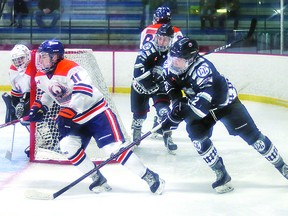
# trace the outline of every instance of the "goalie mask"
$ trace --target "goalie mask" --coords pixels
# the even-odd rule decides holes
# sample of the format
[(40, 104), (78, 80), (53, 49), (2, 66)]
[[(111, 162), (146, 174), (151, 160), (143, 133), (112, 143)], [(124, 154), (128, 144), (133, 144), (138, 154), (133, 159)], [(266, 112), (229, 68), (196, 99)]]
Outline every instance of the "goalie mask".
[(64, 57), (64, 47), (62, 43), (60, 41), (56, 40), (47, 40), (42, 43), (39, 47), (36, 54), (36, 64), (37, 70), (41, 71), (45, 73), (50, 73), (54, 71), (59, 61), (61, 61)]
[(169, 7), (168, 7), (161, 6), (156, 9), (154, 14), (153, 17), (152, 23), (154, 24), (158, 23), (159, 24), (166, 24), (170, 22), (171, 20), (171, 11)]
[(31, 52), (26, 46), (21, 44), (18, 44), (14, 46), (14, 47), (11, 51), (11, 56), (12, 64), (15, 66), (19, 73), (23, 73), (26, 71), (27, 67), (31, 60)]
[(168, 50), (172, 42), (174, 34), (174, 30), (171, 24), (163, 24), (157, 31), (155, 36), (154, 41), (160, 52), (164, 52)]
[(179, 75), (185, 73), (189, 67), (194, 61), (199, 52), (198, 42), (187, 37), (183, 37), (176, 41), (171, 48), (168, 57), (168, 66), (170, 71), (174, 74)]

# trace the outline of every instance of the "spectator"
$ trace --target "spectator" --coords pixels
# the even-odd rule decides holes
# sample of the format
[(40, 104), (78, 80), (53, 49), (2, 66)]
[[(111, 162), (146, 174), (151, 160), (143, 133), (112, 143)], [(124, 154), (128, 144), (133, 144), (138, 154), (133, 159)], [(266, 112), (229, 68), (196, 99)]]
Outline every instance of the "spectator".
[(228, 9), (227, 14), (228, 18), (233, 18), (234, 20), (234, 22), (233, 29), (236, 30), (238, 29), (239, 21), (239, 16), (238, 18), (239, 10), (239, 6), (240, 8), (239, 1), (240, 0), (227, 0), (227, 11)]
[(26, 2), (28, 2), (28, 0), (14, 0), (13, 2), (13, 6), (11, 16), (11, 22), (10, 26), (13, 26), (18, 28), (22, 28), (22, 19), (28, 15), (29, 14), (29, 10), (27, 6)]
[(215, 4), (215, 0), (200, 0), (199, 4), (200, 8), (200, 13), (201, 29), (205, 29), (206, 27), (206, 20), (209, 21), (210, 27), (213, 28), (214, 28), (214, 15), (216, 12)]
[(225, 25), (225, 21), (230, 18), (234, 19), (233, 29), (235, 30), (238, 29), (239, 20), (238, 19), (239, 4), (239, 0), (217, 0), (216, 5), (216, 9), (224, 9), (227, 11), (224, 13), (219, 15), (219, 27), (220, 29), (224, 29)]
[[(39, 0), (38, 5), (39, 10), (36, 10), (34, 14), (36, 22), (40, 28), (46, 27), (50, 27), (52, 28), (56, 26), (57, 22), (60, 18), (60, 10), (59, 12), (60, 6), (60, 0)], [(49, 26), (45, 25), (45, 24), (43, 21), (43, 17), (48, 17), (46, 16), (52, 17), (52, 20)]]

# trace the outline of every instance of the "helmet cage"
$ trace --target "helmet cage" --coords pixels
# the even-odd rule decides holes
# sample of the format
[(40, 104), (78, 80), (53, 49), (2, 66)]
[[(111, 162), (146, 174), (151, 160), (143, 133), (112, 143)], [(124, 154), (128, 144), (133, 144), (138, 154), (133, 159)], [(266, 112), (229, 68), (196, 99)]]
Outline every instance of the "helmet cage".
[(16, 45), (15, 46), (11, 52), (11, 59), (12, 63), (16, 68), (19, 72), (25, 72), (31, 60), (31, 53), (29, 49), (24, 45), (20, 44)]

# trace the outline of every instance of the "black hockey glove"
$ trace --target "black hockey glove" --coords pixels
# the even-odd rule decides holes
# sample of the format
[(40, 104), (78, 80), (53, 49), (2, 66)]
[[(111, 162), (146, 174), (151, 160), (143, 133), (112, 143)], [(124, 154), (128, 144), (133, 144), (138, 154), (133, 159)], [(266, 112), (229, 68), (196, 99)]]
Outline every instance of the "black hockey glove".
[(159, 90), (161, 93), (165, 93), (165, 80), (163, 74), (163, 68), (159, 66), (155, 66), (153, 69), (152, 73), (153, 75), (153, 81), (159, 86)]
[(41, 101), (37, 100), (33, 103), (33, 104), (29, 112), (29, 121), (32, 122), (40, 122), (44, 119), (44, 115), (48, 112), (48, 107), (46, 105), (42, 105)]
[(56, 124), (58, 127), (58, 128), (60, 135), (62, 138), (68, 135), (72, 130), (73, 128), (74, 130), (76, 125), (78, 125), (71, 120), (76, 116), (76, 112), (70, 108), (63, 108), (59, 111), (58, 116), (56, 119)]
[(180, 99), (173, 103), (172, 108), (172, 109), (165, 120), (162, 123), (162, 128), (163, 132), (177, 129), (179, 124), (184, 120), (187, 112), (189, 108), (188, 102), (188, 98), (184, 97)]
[(179, 124), (180, 124), (182, 120), (176, 119), (172, 117), (171, 112), (167, 115), (167, 117), (162, 121), (161, 125), (162, 125), (161, 129), (162, 128), (163, 133), (173, 130), (177, 129)]

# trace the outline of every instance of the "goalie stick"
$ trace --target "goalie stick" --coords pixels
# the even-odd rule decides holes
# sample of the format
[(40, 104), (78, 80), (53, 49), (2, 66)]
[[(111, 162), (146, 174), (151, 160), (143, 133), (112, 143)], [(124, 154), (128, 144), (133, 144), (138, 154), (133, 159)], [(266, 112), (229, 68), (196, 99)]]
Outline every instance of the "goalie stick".
[(142, 136), (138, 139), (134, 141), (127, 146), (120, 149), (117, 153), (113, 154), (107, 159), (91, 170), (77, 179), (71, 183), (53, 194), (39, 191), (35, 190), (32, 190), (26, 191), (25, 196), (30, 199), (47, 200), (52, 200), (56, 198), (86, 178), (107, 164), (113, 160), (118, 157), (123, 153), (134, 146), (147, 137), (161, 128), (162, 126), (163, 125), (159, 124), (148, 132)]
[(232, 46), (242, 41), (244, 41), (251, 38), (256, 28), (257, 24), (257, 19), (255, 18), (254, 17), (251, 21), (249, 30), (246, 36), (241, 38), (242, 39), (240, 39), (233, 41), (230, 43), (222, 46), (210, 51), (203, 54), (201, 55), (204, 56), (209, 55), (209, 54), (221, 51), (231, 47)]
[(13, 130), (12, 139), (10, 151), (8, 150), (6, 151), (5, 158), (11, 161), (12, 159), (12, 157), (14, 146), (15, 130), (15, 123), (13, 126)]
[(28, 121), (29, 120), (29, 116), (25, 116), (19, 119), (13, 120), (11, 121), (0, 125), (0, 128), (3, 128), (10, 125), (15, 125), (17, 123), (24, 121)]

